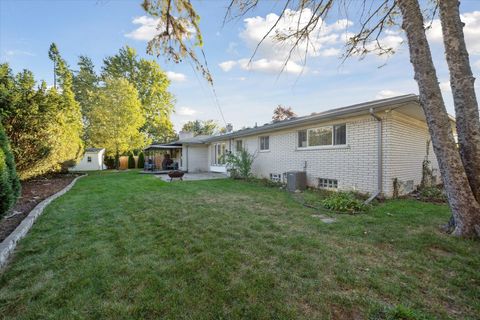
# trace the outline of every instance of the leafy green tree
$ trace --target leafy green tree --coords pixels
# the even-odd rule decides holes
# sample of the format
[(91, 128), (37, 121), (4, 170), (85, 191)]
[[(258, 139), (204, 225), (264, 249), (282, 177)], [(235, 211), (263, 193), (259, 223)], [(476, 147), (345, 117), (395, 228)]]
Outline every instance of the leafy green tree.
[(174, 97), (168, 90), (170, 82), (165, 73), (160, 67), (157, 62), (139, 58), (136, 52), (133, 48), (127, 46), (119, 50), (117, 54), (104, 59), (104, 65), (102, 69), (102, 78), (125, 78), (137, 89), (138, 95), (141, 102), (143, 114), (146, 120), (141, 129), (149, 138), (155, 141), (162, 142), (168, 141), (174, 134), (173, 124), (170, 119), (171, 114), (174, 108)]
[(184, 124), (182, 128), (182, 131), (190, 132), (194, 133), (195, 136), (200, 135), (213, 135), (219, 128), (218, 124), (213, 120), (192, 120), (194, 121), (189, 121)]
[(10, 148), (9, 142), (3, 127), (0, 122), (0, 218), (9, 210), (12, 208), (20, 195), (21, 188), (18, 176), (16, 172), (14, 158)]
[(246, 179), (252, 177), (252, 166), (255, 158), (255, 154), (250, 154), (247, 150), (243, 149), (235, 153), (229, 153), (225, 155), (225, 161), (230, 172), (232, 178), (237, 178)]
[[(123, 78), (116, 79), (106, 79), (104, 87), (100, 87), (94, 95), (92, 107), (88, 114), (90, 124), (88, 128), (88, 133), (92, 146), (106, 148), (108, 155), (115, 155), (116, 159), (121, 154), (125, 153), (131, 150), (143, 148), (148, 143), (148, 139), (138, 130), (145, 124), (145, 120), (137, 91), (133, 85)], [(116, 167), (118, 170), (118, 158), (116, 161)]]

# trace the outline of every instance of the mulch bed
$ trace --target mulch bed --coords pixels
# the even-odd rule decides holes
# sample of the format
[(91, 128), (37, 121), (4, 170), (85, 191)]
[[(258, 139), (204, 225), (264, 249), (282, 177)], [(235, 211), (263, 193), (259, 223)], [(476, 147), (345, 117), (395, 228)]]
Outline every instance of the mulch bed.
[(50, 174), (21, 182), (22, 188), (22, 194), (13, 209), (0, 222), (0, 242), (4, 240), (22, 221), (38, 203), (61, 190), (71, 183), (79, 174)]

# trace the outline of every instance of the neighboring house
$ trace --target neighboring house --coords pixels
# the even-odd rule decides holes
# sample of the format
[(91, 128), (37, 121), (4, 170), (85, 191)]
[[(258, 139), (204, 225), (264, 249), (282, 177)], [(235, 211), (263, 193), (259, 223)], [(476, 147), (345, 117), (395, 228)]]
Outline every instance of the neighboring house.
[[(307, 172), (307, 182), (309, 186), (335, 189), (352, 190), (372, 194), (380, 193), (388, 197), (394, 193), (394, 180), (400, 194), (410, 192), (422, 181), (422, 164), (427, 154), (427, 143), (430, 139), (423, 111), (416, 95), (406, 95), (397, 97), (373, 101), (281, 121), (210, 137), (203, 137), (194, 142), (183, 140), (174, 143), (182, 146), (182, 169), (192, 171), (227, 172), (223, 155), (228, 152), (235, 152), (243, 148), (256, 155), (253, 165), (254, 176), (285, 182), (285, 173), (291, 170), (302, 170)], [(436, 175), (439, 175), (437, 162), (430, 142), (428, 149), (428, 157)], [(455, 127), (452, 119), (452, 130)]]
[(87, 148), (83, 157), (75, 166), (69, 169), (69, 171), (91, 171), (102, 170), (106, 169), (104, 163), (105, 149), (101, 148)]

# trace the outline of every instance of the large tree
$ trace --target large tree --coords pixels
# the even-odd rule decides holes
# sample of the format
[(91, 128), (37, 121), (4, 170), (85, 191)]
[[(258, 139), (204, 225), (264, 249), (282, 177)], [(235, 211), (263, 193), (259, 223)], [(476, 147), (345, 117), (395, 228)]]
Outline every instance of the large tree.
[(294, 117), (296, 117), (296, 115), (293, 111), (291, 107), (287, 107), (280, 105), (279, 105), (274, 109), (272, 119), (274, 121), (280, 121), (290, 119)]
[(194, 121), (189, 121), (184, 124), (182, 128), (182, 131), (189, 132), (193, 133), (195, 136), (200, 135), (213, 135), (219, 128), (218, 123), (213, 120), (192, 120)]
[[(105, 148), (108, 155), (115, 155), (117, 159), (119, 155), (132, 150), (143, 148), (147, 143), (146, 137), (139, 130), (145, 123), (141, 105), (137, 91), (133, 85), (123, 78), (116, 79), (105, 79), (105, 86), (98, 89), (94, 95), (92, 106), (88, 114), (90, 124), (88, 128), (88, 134), (92, 146)], [(118, 169), (118, 160), (116, 166)]]
[[(456, 112), (458, 117), (457, 130), (460, 143), (460, 153), (456, 146), (444, 102), (441, 93), (425, 31), (426, 25), (423, 12), (435, 12), (436, 1), (426, 2), (435, 6), (423, 11), (417, 0), (352, 1), (330, 0), (285, 0), (282, 11), (277, 20), (260, 41), (259, 46), (268, 36), (291, 47), (286, 63), (298, 50), (307, 48), (332, 9), (336, 4), (340, 12), (350, 4), (361, 4), (357, 18), (359, 28), (349, 39), (345, 56), (362, 55), (376, 50), (379, 54), (389, 54), (395, 51), (380, 41), (380, 37), (385, 30), (395, 25), (400, 25), (406, 35), (410, 51), (410, 56), (419, 90), (420, 102), (425, 114), (448, 200), (455, 222), (453, 234), (470, 237), (480, 234), (480, 206), (478, 199), (478, 152), (480, 148), (478, 112), (468, 56), (466, 50), (457, 0), (439, 0), (447, 61), (449, 66)], [(207, 80), (212, 81), (207, 67), (196, 58), (196, 47), (203, 44), (199, 26), (199, 17), (189, 0), (144, 0), (143, 7), (148, 13), (160, 18), (159, 33), (149, 42), (148, 51), (154, 54), (166, 54), (178, 63), (185, 57), (190, 57), (199, 69), (203, 71)], [(260, 0), (232, 0), (227, 10), (226, 18), (230, 16), (242, 16), (254, 8)], [(308, 17), (299, 14), (295, 26), (280, 33), (275, 31), (275, 27), (283, 18), (289, 8), (301, 13), (306, 9), (313, 13)]]
[(15, 76), (7, 64), (1, 64), (0, 69), (0, 116), (11, 145), (14, 156), (16, 160), (17, 170), (23, 180), (41, 174), (61, 169), (63, 165), (74, 161), (78, 156), (81, 150), (81, 144), (78, 127), (81, 123), (79, 114), (71, 110), (72, 105), (68, 103), (69, 99), (61, 95), (55, 88), (47, 89), (46, 82), (41, 82), (38, 89), (32, 72), (25, 70)]
[(102, 69), (102, 78), (125, 78), (136, 88), (142, 106), (142, 110), (146, 120), (141, 130), (151, 139), (158, 142), (165, 142), (171, 139), (174, 135), (174, 130), (170, 117), (174, 109), (174, 97), (168, 90), (170, 82), (165, 73), (160, 67), (157, 62), (139, 58), (136, 52), (133, 48), (127, 46), (119, 50), (117, 54), (104, 59), (104, 65)]

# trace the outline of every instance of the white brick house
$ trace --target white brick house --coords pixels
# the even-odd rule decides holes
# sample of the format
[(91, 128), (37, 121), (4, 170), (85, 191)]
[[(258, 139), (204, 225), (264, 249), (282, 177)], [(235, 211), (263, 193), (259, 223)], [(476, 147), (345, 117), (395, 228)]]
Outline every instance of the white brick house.
[[(365, 193), (373, 194), (380, 193), (388, 197), (392, 195), (394, 178), (401, 184), (400, 192), (408, 192), (420, 183), (422, 175), (422, 164), (427, 152), (427, 142), (430, 138), (424, 115), (416, 95), (405, 95), (350, 106), (267, 124), (259, 127), (245, 129), (204, 139), (201, 144), (197, 144), (189, 151), (188, 162), (195, 163), (195, 167), (206, 169), (216, 172), (226, 172), (221, 155), (227, 152), (235, 152), (239, 148), (243, 148), (256, 155), (253, 165), (253, 172), (256, 177), (283, 179), (286, 172), (292, 170), (306, 171), (308, 185), (314, 187), (326, 187), (344, 190), (355, 190)], [(438, 176), (438, 165), (430, 143), (429, 152), (429, 159)], [(200, 155), (197, 160), (192, 160), (192, 153)], [(197, 163), (207, 161), (206, 165), (202, 166)]]

